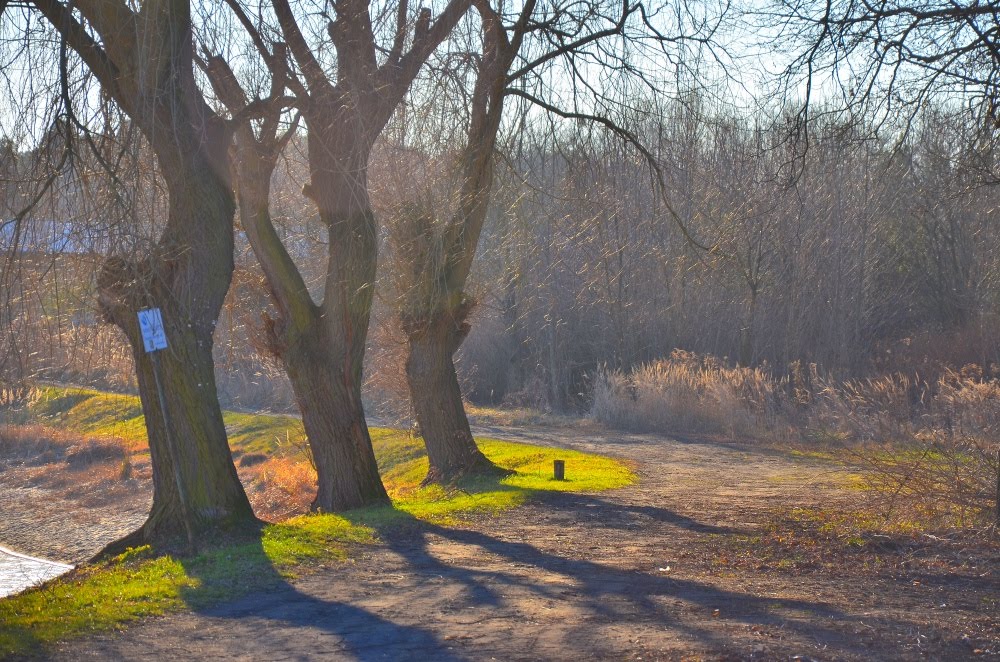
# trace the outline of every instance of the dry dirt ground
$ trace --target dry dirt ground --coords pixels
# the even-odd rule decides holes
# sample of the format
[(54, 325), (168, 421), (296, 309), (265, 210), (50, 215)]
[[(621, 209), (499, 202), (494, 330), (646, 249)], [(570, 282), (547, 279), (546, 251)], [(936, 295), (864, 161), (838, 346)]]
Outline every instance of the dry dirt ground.
[(362, 549), (351, 563), (331, 565), (281, 588), (202, 611), (150, 619), (125, 631), (64, 644), (51, 653), (54, 659), (412, 660), (766, 659), (827, 660), (1000, 658), (1000, 585), (996, 571), (1000, 550), (991, 542), (909, 536), (851, 537), (838, 532), (835, 513), (852, 511), (858, 493), (835, 465), (752, 448), (598, 432), (485, 430), (491, 435), (610, 454), (632, 461), (641, 479), (635, 486), (596, 495), (554, 495), (511, 512), (478, 518), (457, 528), (425, 527), (389, 537), (382, 546)]
[(118, 468), (111, 464), (97, 463), (79, 467), (66, 463), (25, 463), (22, 458), (0, 458), (0, 545), (31, 555), (63, 563), (78, 564), (86, 562), (106, 545), (141, 526), (149, 510), (151, 499), (148, 476), (120, 480)]

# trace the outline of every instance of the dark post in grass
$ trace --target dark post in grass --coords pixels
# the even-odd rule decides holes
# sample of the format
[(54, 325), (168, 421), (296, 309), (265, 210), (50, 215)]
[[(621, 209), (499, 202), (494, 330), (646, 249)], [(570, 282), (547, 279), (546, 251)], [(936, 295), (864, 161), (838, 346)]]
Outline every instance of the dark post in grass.
[(554, 460), (554, 479), (560, 481), (565, 480), (565, 460)]

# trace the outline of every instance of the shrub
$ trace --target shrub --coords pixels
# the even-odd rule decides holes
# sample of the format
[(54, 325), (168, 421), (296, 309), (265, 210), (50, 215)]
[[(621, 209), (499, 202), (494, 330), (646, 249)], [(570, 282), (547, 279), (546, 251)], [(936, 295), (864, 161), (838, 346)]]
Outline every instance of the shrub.
[(716, 358), (675, 350), (668, 359), (638, 366), (629, 375), (618, 371), (604, 371), (596, 378), (591, 414), (597, 420), (610, 426), (633, 430), (669, 432), (674, 434), (697, 433), (755, 437), (775, 430), (783, 421), (780, 387), (762, 368), (728, 367)]

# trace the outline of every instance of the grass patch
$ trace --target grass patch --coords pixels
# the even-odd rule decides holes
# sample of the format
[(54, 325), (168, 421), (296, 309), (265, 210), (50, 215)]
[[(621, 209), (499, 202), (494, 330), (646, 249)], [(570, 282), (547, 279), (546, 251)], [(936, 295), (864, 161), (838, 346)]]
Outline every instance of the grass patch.
[(481, 406), (466, 402), (465, 409), (471, 423), (482, 426), (527, 426), (568, 427), (580, 423), (577, 419), (525, 407), (499, 407)]
[[(423, 523), (450, 524), (473, 512), (497, 512), (519, 505), (538, 493), (556, 491), (590, 492), (625, 486), (635, 481), (635, 475), (619, 461), (578, 452), (485, 439), (478, 440), (485, 455), (499, 465), (518, 473), (504, 479), (468, 479), (453, 487), (419, 486), (428, 468), (422, 442), (403, 431), (372, 428), (372, 438), (383, 479), (394, 505), (339, 514), (305, 515), (264, 527), (260, 539), (207, 549), (192, 558), (176, 558), (143, 548), (77, 571), (38, 588), (0, 602), (0, 657), (32, 653), (57, 640), (124, 626), (137, 619), (183, 609), (196, 609), (280, 584), (325, 562), (346, 558), (352, 546), (375, 544), (380, 531)], [(87, 390), (46, 387), (26, 409), (4, 417), (9, 420), (122, 439), (133, 448), (142, 449), (146, 440), (137, 398)], [(234, 452), (277, 454), (291, 452), (284, 440), (303, 434), (299, 420), (285, 416), (225, 413)], [(553, 459), (565, 460), (568, 481), (554, 481), (551, 477)]]
[(842, 458), (832, 451), (824, 450), (806, 450), (793, 448), (788, 454), (794, 459), (838, 464), (842, 464)]
[(775, 511), (772, 520), (760, 531), (754, 534), (719, 535), (715, 537), (711, 562), (712, 568), (744, 572), (793, 572), (797, 575), (810, 572), (857, 573), (865, 574), (895, 567), (906, 568), (910, 554), (919, 549), (924, 526), (916, 520), (887, 520), (863, 510), (852, 510), (808, 508), (794, 508), (787, 511)]
[[(398, 459), (392, 466), (380, 466), (384, 482), (398, 509), (419, 519), (444, 524), (453, 523), (462, 513), (473, 511), (497, 512), (520, 505), (536, 493), (558, 491), (589, 492), (618, 488), (634, 482), (635, 476), (624, 464), (610, 458), (561, 449), (533, 446), (490, 439), (478, 439), (479, 447), (486, 456), (499, 466), (516, 471), (514, 475), (501, 479), (467, 479), (450, 488), (435, 485), (424, 487), (418, 485), (427, 472), (428, 462), (419, 440), (402, 441), (400, 433), (386, 431), (374, 441), (377, 457), (386, 457), (388, 450)], [(554, 459), (563, 459), (566, 463), (567, 480), (557, 482), (551, 477)]]
[(16, 424), (39, 424), (93, 437), (113, 438), (123, 440), (132, 448), (144, 447), (148, 445), (141, 406), (137, 397), (118, 394), (105, 393), (89, 389), (57, 387), (40, 387), (27, 406), (21, 409), (4, 412), (3, 420)]
[[(41, 386), (28, 405), (22, 409), (3, 411), (3, 420), (15, 424), (39, 424), (63, 429), (93, 437), (116, 438), (124, 441), (132, 450), (148, 447), (143, 411), (136, 396), (108, 393), (91, 389), (71, 387)], [(294, 453), (305, 435), (300, 420), (290, 416), (240, 413), (227, 411), (223, 414), (231, 446), (235, 454), (263, 453), (282, 456)]]
[(350, 543), (371, 543), (373, 531), (339, 516), (321, 515), (304, 517), (265, 527), (260, 540), (212, 549), (188, 559), (155, 555), (149, 547), (134, 549), (113, 559), (81, 569), (34, 590), (0, 601), (0, 657), (35, 652), (46, 644), (75, 635), (119, 627), (140, 618), (188, 608), (197, 609), (256, 590), (265, 589), (286, 581), (307, 560), (345, 558)]

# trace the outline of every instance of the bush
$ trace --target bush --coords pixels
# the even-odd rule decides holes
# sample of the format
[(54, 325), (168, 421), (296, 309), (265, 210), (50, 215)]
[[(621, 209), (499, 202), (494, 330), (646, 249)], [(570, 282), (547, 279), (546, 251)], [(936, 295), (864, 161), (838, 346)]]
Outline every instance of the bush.
[(687, 433), (720, 434), (736, 437), (755, 437), (775, 431), (783, 422), (780, 385), (761, 368), (728, 367), (716, 358), (675, 350), (668, 359), (639, 366), (627, 375), (619, 371), (605, 371), (599, 374), (595, 382), (591, 415), (597, 420), (608, 425), (625, 429), (683, 434)]

